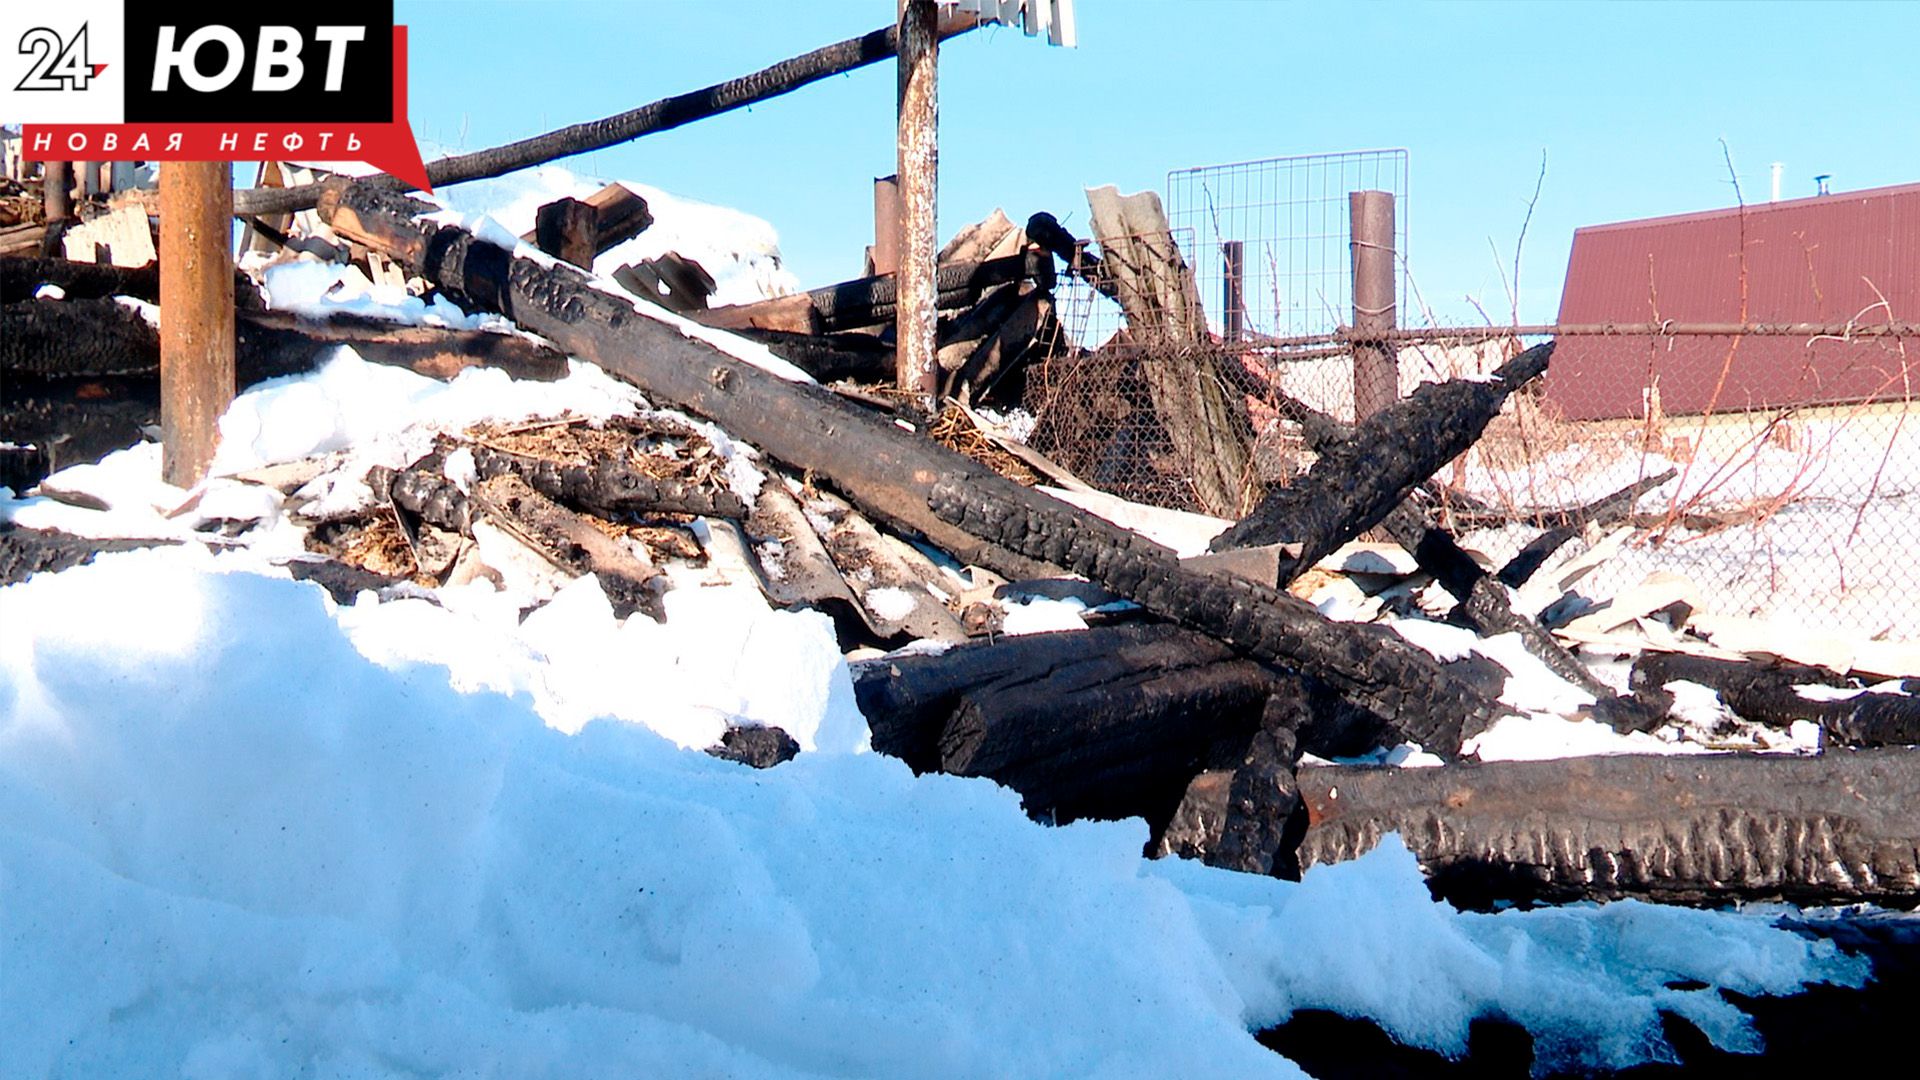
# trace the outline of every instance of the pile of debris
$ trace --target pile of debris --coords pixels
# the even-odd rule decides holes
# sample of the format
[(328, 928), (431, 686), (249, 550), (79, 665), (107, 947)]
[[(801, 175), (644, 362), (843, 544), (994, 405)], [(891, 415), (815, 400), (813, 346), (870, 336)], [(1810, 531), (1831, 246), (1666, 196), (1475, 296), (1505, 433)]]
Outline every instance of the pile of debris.
[[(651, 219), (627, 188), (543, 207), (531, 238), (541, 250), (505, 249), (378, 184), (328, 182), (300, 259), (322, 244), (413, 292), (510, 319), (513, 332), (306, 319), (242, 302), (242, 383), (305, 369), (333, 344), (444, 379), (471, 363), (503, 366), (519, 378), (552, 378), (578, 357), (715, 429), (664, 414), (452, 430), (407, 464), (348, 478), (365, 496), (300, 505), (315, 560), (295, 564), (341, 596), (455, 583), (533, 568), (558, 580), (593, 574), (620, 617), (663, 618), (664, 564), (711, 563), (751, 576), (772, 603), (827, 611), (856, 663), (855, 689), (877, 748), (923, 770), (992, 778), (1018, 791), (1038, 819), (1145, 817), (1155, 851), (1282, 877), (1368, 849), (1384, 831), (1399, 829), (1445, 892), (1469, 899), (1636, 895), (1712, 901), (1744, 896), (1896, 902), (1919, 897), (1920, 760), (1904, 747), (1920, 740), (1920, 709), (1886, 666), (1761, 663), (1685, 630), (1691, 608), (1659, 589), (1598, 612), (1571, 604), (1583, 563), (1552, 560), (1570, 539), (1600, 540), (1662, 476), (1575, 510), (1509, 512), (1541, 535), (1506, 566), (1488, 567), (1455, 540), (1459, 525), (1503, 516), (1433, 480), (1551, 360), (1550, 343), (1517, 354), (1489, 378), (1432, 384), (1352, 425), (1292, 402), (1290, 423), (1317, 457), (1311, 469), (1266, 493), (1250, 483), (1248, 412), (1200, 318), (1178, 255), (1142, 200), (1094, 193), (1102, 259), (1041, 214), (1020, 229), (999, 213), (949, 243), (940, 270), (942, 412), (932, 417), (892, 385), (892, 278), (884, 275), (755, 303), (708, 308), (714, 278), (696, 261), (669, 254), (595, 274), (594, 261)], [(151, 424), (157, 363), (150, 315), (151, 272), (9, 258), (0, 280), (8, 482), (20, 489)], [(1132, 355), (1157, 424), (1221, 470), (1192, 482), (1205, 508), (1252, 507), (1231, 524), (1105, 499), (981, 410), (1017, 402), (1023, 368), (1064, 345), (1049, 329), (1057, 262), (1127, 305), (1135, 331), (1104, 347)], [(1756, 754), (1472, 764), (1475, 749), (1515, 722), (1545, 722), (1770, 747), (1788, 743), (1753, 726), (1816, 723), (1827, 752), (1817, 757)], [(1086, 614), (1084, 631), (1008, 636), (1003, 623), (1024, 602), (1065, 597)], [(738, 729), (715, 751), (765, 766), (797, 749), (779, 733)], [(1409, 743), (1446, 765), (1428, 770), (1369, 769), (1327, 762)], [(727, 470), (712, 431), (756, 446), (772, 474), (755, 488)], [(73, 542), (9, 530), (0, 566), (58, 565), (31, 552)], [(1608, 683), (1572, 647), (1637, 657), (1627, 683)], [(1549, 710), (1515, 695), (1523, 670), (1550, 672), (1560, 704)], [(288, 493), (310, 491), (325, 461), (253, 478)], [(1701, 685), (1739, 716), (1694, 720)]]

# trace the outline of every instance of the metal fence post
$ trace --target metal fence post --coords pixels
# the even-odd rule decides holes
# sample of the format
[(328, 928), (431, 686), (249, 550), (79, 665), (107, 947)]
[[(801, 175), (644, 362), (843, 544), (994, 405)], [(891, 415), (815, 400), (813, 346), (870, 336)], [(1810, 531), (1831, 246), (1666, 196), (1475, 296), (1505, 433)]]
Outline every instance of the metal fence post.
[(1244, 294), (1244, 242), (1240, 240), (1229, 240), (1222, 243), (1223, 271), (1222, 322), (1224, 340), (1230, 343), (1238, 343), (1243, 335), (1246, 309)]
[(1397, 349), (1387, 340), (1367, 337), (1371, 333), (1391, 332), (1397, 325), (1394, 198), (1391, 192), (1368, 190), (1349, 193), (1354, 342), (1353, 351), (1354, 400), (1356, 421), (1391, 405), (1398, 397)]

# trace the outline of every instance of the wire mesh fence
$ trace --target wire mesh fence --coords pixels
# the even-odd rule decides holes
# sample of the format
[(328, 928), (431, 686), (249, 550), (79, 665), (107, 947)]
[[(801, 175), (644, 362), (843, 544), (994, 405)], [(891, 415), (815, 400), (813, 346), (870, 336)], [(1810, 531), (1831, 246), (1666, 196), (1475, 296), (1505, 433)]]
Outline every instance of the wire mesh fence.
[(1244, 335), (1282, 337), (1328, 332), (1348, 321), (1352, 305), (1348, 194), (1364, 190), (1386, 191), (1395, 197), (1394, 249), (1400, 268), (1400, 296), (1409, 294), (1406, 270), (1409, 210), (1407, 149), (1379, 149), (1275, 158), (1176, 170), (1166, 176), (1166, 209), (1172, 226), (1188, 231), (1198, 245), (1187, 248), (1213, 332), (1230, 342)]

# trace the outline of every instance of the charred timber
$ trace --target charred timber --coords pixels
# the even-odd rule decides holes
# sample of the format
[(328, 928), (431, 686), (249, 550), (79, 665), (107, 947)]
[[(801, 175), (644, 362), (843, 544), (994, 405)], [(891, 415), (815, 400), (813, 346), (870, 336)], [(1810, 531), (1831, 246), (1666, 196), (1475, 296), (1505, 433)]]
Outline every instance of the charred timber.
[(1209, 545), (1214, 551), (1272, 543), (1299, 543), (1300, 554), (1283, 560), (1279, 580), (1283, 585), (1349, 540), (1381, 522), (1409, 493), (1477, 440), (1510, 393), (1545, 371), (1553, 346), (1550, 342), (1532, 348), (1501, 367), (1485, 382), (1460, 380), (1424, 385), (1408, 397), (1358, 423), (1349, 439), (1323, 447), (1318, 463), (1291, 486), (1274, 490), (1244, 519), (1224, 532)]
[[(752, 74), (654, 102), (626, 112), (552, 131), (507, 145), (436, 160), (425, 166), (432, 187), (494, 177), (553, 160), (611, 146), (726, 112), (793, 91), (807, 84), (897, 56), (899, 39), (897, 26), (890, 26), (780, 62)], [(324, 182), (285, 188), (255, 188), (235, 192), (236, 214), (277, 214), (316, 207), (326, 188)], [(937, 31), (943, 39), (969, 31), (977, 25), (970, 17), (944, 20)], [(406, 190), (404, 182), (384, 175), (376, 181), (390, 191)]]
[(1454, 527), (1461, 530), (1523, 524), (1551, 530), (1567, 528), (1579, 529), (1590, 523), (1604, 525), (1629, 516), (1639, 498), (1677, 476), (1677, 470), (1670, 468), (1660, 473), (1642, 478), (1583, 506), (1572, 508), (1525, 508), (1508, 511), (1491, 508), (1455, 510), (1451, 516)]
[(688, 482), (650, 476), (619, 460), (603, 460), (588, 466), (571, 465), (476, 445), (472, 450), (479, 477), (486, 478), (506, 474), (517, 474), (546, 497), (608, 518), (633, 513), (677, 513), (739, 520), (747, 517), (748, 507), (731, 491)]
[[(0, 303), (12, 303), (32, 299), (42, 286), (51, 285), (59, 288), (68, 300), (93, 299), (127, 296), (154, 302), (159, 299), (159, 271), (157, 265), (134, 268), (50, 258), (23, 256), (0, 256)], [(246, 275), (235, 270), (236, 306), (242, 310), (260, 310), (266, 305), (258, 289)]]
[(1129, 531), (1088, 528), (1083, 516), (1064, 507), (1008, 498), (996, 490), (948, 476), (932, 487), (931, 510), (969, 534), (1075, 572), (1159, 614), (1227, 642), (1258, 659), (1322, 677), (1348, 700), (1386, 719), (1398, 734), (1444, 756), (1456, 755), (1463, 740), (1492, 724), (1504, 711), (1497, 703), (1438, 664), (1385, 626), (1333, 622), (1291, 594), (1232, 575), (1199, 573), (1183, 566), (1172, 550)]
[[(898, 287), (894, 275), (881, 275), (828, 286), (803, 294), (811, 311), (809, 322), (828, 332), (880, 325), (893, 319), (897, 313)], [(936, 270), (936, 307), (942, 311), (973, 306), (988, 289), (1030, 279), (1049, 290), (1054, 282), (1053, 263), (1050, 255), (1031, 253), (973, 263), (944, 265)], [(769, 301), (716, 308), (692, 314), (699, 322), (724, 328), (756, 326), (756, 313), (770, 307), (784, 309), (800, 298), (784, 297)]]
[(1551, 901), (1635, 897), (1671, 902), (1715, 904), (1740, 899), (1781, 898), (1800, 903), (1870, 902), (1911, 907), (1920, 893), (1920, 750), (1833, 751), (1815, 759), (1780, 755), (1616, 756), (1457, 765), (1431, 769), (1306, 768), (1298, 778), (1310, 821), (1298, 851), (1304, 866), (1343, 861), (1366, 853), (1388, 832), (1397, 832), (1423, 865), (1436, 894), (1473, 907), (1500, 900)]
[(666, 402), (703, 414), (778, 459), (830, 481), (869, 514), (923, 534), (936, 546), (1016, 580), (1049, 575), (1062, 565), (1204, 633), (1214, 634), (1251, 654), (1324, 677), (1340, 692), (1439, 754), (1456, 753), (1462, 739), (1503, 714), (1498, 704), (1440, 669), (1430, 658), (1383, 628), (1336, 623), (1284, 592), (1186, 571), (1169, 549), (995, 474), (984, 466), (814, 385), (789, 382), (690, 337), (592, 285), (592, 278), (572, 267), (523, 259), (458, 229), (415, 221), (422, 204), (362, 186), (340, 185), (321, 211), (336, 229), (403, 260), (428, 279), (551, 340)]
[[(1920, 744), (1920, 699), (1906, 692), (1882, 693), (1856, 687), (1839, 674), (1822, 668), (1791, 664), (1772, 665), (1674, 653), (1647, 652), (1634, 664), (1629, 685), (1635, 700), (1659, 715), (1665, 715), (1674, 702), (1667, 685), (1678, 680), (1712, 687), (1731, 710), (1748, 721), (1784, 727), (1799, 719), (1814, 722), (1821, 726), (1828, 744), (1863, 748)], [(1819, 694), (1817, 688), (1828, 688), (1852, 694), (1837, 698)], [(1798, 687), (1814, 688), (1815, 696), (1803, 696)]]
[(1280, 676), (1216, 641), (1163, 623), (1037, 634), (955, 647), (942, 655), (905, 657), (865, 664), (855, 675), (856, 698), (872, 729), (875, 750), (903, 759), (918, 771), (989, 777), (1019, 792), (1030, 814), (1056, 819), (1145, 817), (1156, 832), (1165, 825), (1192, 777), (1208, 767), (1238, 763), (1259, 723), (1266, 698), (1287, 685)]
[[(497, 366), (517, 378), (551, 380), (565, 375), (567, 358), (555, 349), (517, 335), (404, 325), (355, 315), (314, 321), (281, 312), (249, 311), (236, 315), (236, 381), (241, 388), (271, 378), (312, 370), (329, 349), (346, 344), (370, 362), (403, 367), (429, 377), (448, 379), (471, 366)], [(157, 330), (133, 309), (112, 299), (40, 300), (0, 306), (0, 372), (38, 378), (158, 377), (159, 339)]]
[(133, 550), (177, 543), (172, 540), (142, 539), (105, 539), (84, 537), (59, 531), (21, 527), (9, 522), (0, 522), (0, 586), (16, 584), (39, 572), (55, 573), (90, 562), (97, 554)]

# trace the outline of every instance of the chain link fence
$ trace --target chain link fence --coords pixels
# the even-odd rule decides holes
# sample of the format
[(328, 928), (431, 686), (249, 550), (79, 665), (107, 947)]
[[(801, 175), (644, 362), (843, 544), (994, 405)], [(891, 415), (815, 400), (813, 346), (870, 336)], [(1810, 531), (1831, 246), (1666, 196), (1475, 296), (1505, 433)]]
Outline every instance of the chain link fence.
[[(1427, 381), (1483, 377), (1527, 346), (1552, 338), (1557, 350), (1548, 377), (1514, 398), (1473, 449), (1436, 478), (1474, 512), (1453, 522), (1465, 545), (1502, 564), (1541, 531), (1525, 522), (1546, 511), (1579, 509), (1640, 480), (1672, 471), (1673, 477), (1641, 497), (1612, 540), (1596, 532), (1565, 548), (1563, 558), (1576, 558), (1595, 542), (1619, 544), (1582, 590), (1610, 597), (1660, 571), (1685, 576), (1716, 613), (1778, 618), (1859, 637), (1920, 640), (1920, 560), (1920, 431), (1913, 361), (1920, 360), (1920, 326), (1751, 326), (1669, 325), (1658, 327), (1439, 328), (1396, 332), (1390, 344), (1403, 396)], [(1095, 485), (1141, 502), (1209, 512), (1186, 481), (1195, 465), (1166, 433), (1149, 390), (1148, 367), (1163, 358), (1134, 344), (1117, 306), (1081, 282), (1062, 290), (1062, 347), (1030, 378), (1029, 405), (1038, 416), (1034, 444)], [(1285, 408), (1294, 401), (1342, 420), (1353, 419), (1354, 349), (1349, 333), (1228, 343), (1210, 332), (1211, 370), (1242, 406), (1252, 451), (1248, 493), (1286, 482), (1312, 461)]]

